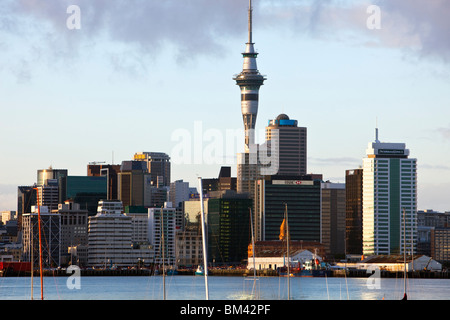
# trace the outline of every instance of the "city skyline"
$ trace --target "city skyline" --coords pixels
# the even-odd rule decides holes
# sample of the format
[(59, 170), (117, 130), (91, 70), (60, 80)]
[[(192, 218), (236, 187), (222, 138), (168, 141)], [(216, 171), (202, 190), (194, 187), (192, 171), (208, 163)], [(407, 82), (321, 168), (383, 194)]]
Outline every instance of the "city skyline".
[[(196, 131), (210, 138), (217, 132), (224, 139), (226, 130), (242, 130), (242, 119), (239, 89), (231, 78), (242, 68), (242, 53), (247, 39), (247, 20), (248, 0), (217, 0), (213, 6), (198, 0), (187, 4), (172, 0), (162, 4), (134, 0), (135, 6), (80, 0), (55, 2), (49, 6), (39, 6), (38, 2), (9, 0), (0, 13), (3, 38), (0, 42), (2, 62), (0, 66), (1, 132), (0, 210), (17, 210), (17, 186), (34, 184), (38, 170), (50, 167), (68, 169), (68, 175), (86, 175), (88, 162), (97, 161), (119, 164), (134, 157), (135, 152), (164, 152), (171, 156), (179, 141), (173, 138), (176, 132), (190, 132), (192, 156), (189, 163), (172, 163), (172, 181), (182, 179), (197, 188), (196, 176), (215, 177), (222, 164), (231, 166), (232, 175), (236, 177), (236, 154), (244, 150), (243, 138), (223, 156), (223, 164), (195, 160), (195, 151), (205, 152), (208, 141), (196, 149)], [(361, 167), (367, 143), (375, 140), (375, 127), (379, 128), (381, 142), (404, 143), (418, 161), (418, 209), (450, 210), (450, 202), (446, 191), (450, 186), (450, 167), (446, 160), (450, 155), (450, 92), (448, 88), (450, 74), (446, 69), (450, 60), (450, 49), (445, 41), (450, 34), (450, 23), (446, 19), (450, 6), (438, 0), (428, 1), (426, 7), (419, 1), (342, 1), (335, 5), (325, 1), (280, 1), (258, 0), (254, 4), (253, 37), (258, 54), (258, 68), (269, 78), (261, 89), (256, 129), (263, 133), (268, 121), (284, 113), (308, 129), (308, 173), (319, 173), (332, 182), (345, 182), (345, 170)], [(67, 24), (72, 16), (71, 5), (80, 7), (81, 29), (70, 29)], [(370, 11), (372, 4), (380, 7), (380, 29), (368, 25), (376, 11)], [(263, 143), (263, 134), (257, 134), (257, 143)]]

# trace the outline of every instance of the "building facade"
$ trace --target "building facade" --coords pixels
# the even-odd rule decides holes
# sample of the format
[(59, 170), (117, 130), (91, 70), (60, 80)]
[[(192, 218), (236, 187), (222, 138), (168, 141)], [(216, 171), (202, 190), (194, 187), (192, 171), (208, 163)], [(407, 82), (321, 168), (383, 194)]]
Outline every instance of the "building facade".
[(146, 163), (147, 171), (150, 175), (153, 186), (170, 186), (171, 178), (171, 168), (170, 157), (166, 153), (156, 152), (137, 152), (134, 156), (134, 161), (142, 161)]
[(402, 254), (404, 249), (416, 248), (417, 224), (417, 160), (409, 157), (409, 152), (404, 143), (381, 143), (377, 137), (375, 142), (368, 144), (367, 157), (363, 159), (363, 255)]
[(323, 182), (321, 185), (321, 241), (325, 248), (326, 255), (334, 257), (339, 255), (344, 256), (345, 254), (345, 242), (346, 220), (346, 195), (345, 184), (341, 183), (337, 183)]
[(361, 167), (360, 169), (346, 170), (345, 184), (346, 194), (346, 246), (346, 254), (355, 254), (362, 255), (362, 215), (363, 193), (363, 170)]
[(170, 207), (167, 203), (165, 207), (157, 208), (148, 208), (148, 232), (149, 242), (154, 249), (155, 259), (155, 264), (159, 265), (163, 264), (173, 266), (177, 265), (176, 254), (177, 213), (176, 208)]
[(149, 247), (143, 248), (133, 248), (132, 238), (133, 234), (132, 218), (123, 214), (123, 206), (121, 201), (107, 200), (103, 200), (98, 202), (98, 211), (96, 216), (89, 217), (88, 236), (88, 265), (95, 267), (110, 268), (114, 266), (121, 267), (137, 266), (139, 264), (149, 264), (153, 262), (153, 252)]
[(208, 260), (215, 265), (240, 264), (243, 260), (247, 258), (248, 245), (251, 240), (250, 229), (250, 210), (252, 205), (252, 201), (247, 194), (239, 194), (231, 190), (211, 192), (211, 196), (208, 200), (208, 213), (206, 217), (208, 233)]
[(298, 127), (298, 121), (290, 119), (286, 114), (280, 114), (276, 119), (270, 120), (268, 125), (266, 128), (266, 143), (268, 143), (268, 148), (271, 149), (271, 141), (276, 141), (277, 149), (276, 148), (277, 157), (278, 175), (306, 175), (307, 171), (307, 127)]
[[(61, 234), (60, 238), (61, 254), (61, 263), (64, 264), (86, 265), (87, 261), (87, 256), (79, 255), (84, 250), (73, 250), (79, 247), (86, 247), (88, 243), (88, 211), (80, 209), (80, 204), (69, 201), (65, 201), (64, 203), (58, 205), (58, 209), (53, 212), (60, 214), (61, 224)], [(74, 255), (75, 251), (78, 254)]]
[[(41, 228), (41, 238), (42, 256), (43, 268), (54, 268), (60, 266), (60, 242), (61, 222), (59, 214), (51, 213), (46, 206), (40, 206)], [(37, 206), (32, 206), (31, 212), (23, 214), (22, 227), (23, 261), (33, 261), (34, 268), (39, 268), (40, 255), (39, 234), (39, 211)]]
[(68, 176), (60, 178), (58, 187), (59, 189), (59, 199), (58, 204), (64, 203), (66, 199), (79, 204), (81, 209), (88, 211), (89, 215), (95, 215), (97, 212), (97, 206), (99, 201), (107, 198), (108, 182), (106, 176)]
[(322, 238), (321, 231), (321, 180), (316, 180), (308, 176), (268, 176), (256, 182), (256, 192), (255, 205), (256, 209), (254, 221), (257, 241), (263, 241), (278, 240), (280, 233), (280, 227), (283, 221), (285, 212), (285, 204), (287, 205), (288, 219), (290, 230), (291, 240), (316, 241), (320, 242)]
[(107, 200), (114, 200), (118, 199), (118, 175), (120, 171), (120, 165), (100, 164), (90, 163), (87, 167), (87, 176), (102, 176), (106, 177), (107, 181)]

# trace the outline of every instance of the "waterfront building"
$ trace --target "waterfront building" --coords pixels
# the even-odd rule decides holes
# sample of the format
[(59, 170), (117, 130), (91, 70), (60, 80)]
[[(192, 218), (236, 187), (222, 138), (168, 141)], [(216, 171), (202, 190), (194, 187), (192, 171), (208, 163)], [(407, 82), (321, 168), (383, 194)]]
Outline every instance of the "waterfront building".
[(448, 260), (450, 239), (448, 238), (450, 235), (446, 230), (450, 225), (450, 212), (439, 212), (429, 209), (427, 210), (419, 210), (417, 214), (418, 216), (418, 220), (417, 253), (427, 255), (433, 257), (433, 258), (442, 262)]
[(133, 227), (132, 226), (132, 217), (124, 215), (122, 202), (118, 200), (103, 200), (98, 202), (98, 210), (95, 216), (89, 217), (88, 238), (88, 266), (110, 268), (114, 266), (123, 267), (137, 266), (139, 264), (150, 264), (153, 260), (153, 252), (149, 246), (136, 248), (132, 244)]
[[(396, 272), (402, 272), (406, 269), (407, 272), (416, 271), (442, 271), (442, 264), (428, 256), (422, 255), (407, 255), (406, 260), (407, 262), (405, 267), (404, 259), (404, 255), (373, 255), (375, 256), (370, 256), (352, 265), (354, 267), (357, 269), (368, 270), (376, 270), (376, 269), (389, 271)], [(340, 265), (342, 266), (342, 262)]]
[(154, 247), (155, 264), (161, 265), (163, 262), (163, 257), (166, 265), (174, 266), (178, 264), (176, 257), (176, 252), (177, 212), (176, 208), (171, 207), (171, 203), (166, 203), (164, 207), (158, 208), (148, 208), (148, 233), (149, 243)]
[(344, 256), (345, 254), (345, 243), (346, 209), (346, 192), (344, 183), (340, 183), (322, 182), (321, 187), (321, 241), (325, 248), (325, 252), (327, 256), (335, 257), (339, 255)]
[[(87, 261), (87, 256), (72, 254), (76, 251), (73, 249), (81, 246), (85, 247), (88, 243), (88, 211), (80, 208), (80, 204), (70, 201), (66, 201), (63, 203), (58, 205), (58, 209), (53, 212), (60, 214), (61, 224), (60, 242), (61, 252), (61, 264), (67, 264), (86, 265)], [(81, 253), (84, 251), (80, 250), (76, 253)]]
[[(46, 206), (40, 206), (41, 228), (42, 259), (44, 268), (54, 268), (60, 266), (60, 244), (61, 224), (60, 215), (56, 213), (51, 213)], [(34, 267), (39, 268), (40, 253), (39, 238), (39, 212), (37, 206), (32, 206), (31, 212), (23, 214), (22, 227), (23, 261), (29, 261), (33, 260)]]
[(286, 203), (288, 214), (288, 221), (290, 228), (290, 234), (292, 240), (314, 241), (321, 242), (321, 179), (313, 179), (311, 175), (301, 176), (275, 176), (267, 176), (263, 179), (258, 180), (256, 184), (256, 190), (255, 205), (256, 209), (254, 222), (256, 239), (260, 241), (278, 240), (280, 233), (280, 227), (283, 221)]
[(203, 264), (203, 246), (201, 230), (198, 229), (197, 226), (192, 226), (181, 232), (176, 233), (176, 261), (178, 262), (178, 266), (192, 267), (196, 267)]
[(250, 229), (250, 209), (252, 205), (252, 201), (247, 194), (239, 194), (232, 190), (219, 191), (211, 192), (207, 203), (208, 207), (208, 213), (206, 217), (208, 233), (208, 260), (215, 265), (240, 264), (243, 260), (247, 258), (248, 244), (251, 240)]
[[(146, 165), (147, 171), (150, 175), (152, 184), (154, 186), (170, 186), (171, 178), (171, 168), (170, 157), (166, 153), (158, 152), (136, 152), (133, 159), (136, 161), (143, 161)], [(158, 176), (160, 180), (158, 183)]]
[[(200, 213), (201, 215), (200, 199), (198, 198), (192, 198), (187, 201), (184, 201), (183, 205), (185, 218), (187, 222), (188, 225), (196, 225), (200, 226)], [(205, 197), (204, 197), (203, 201), (204, 213), (206, 217), (208, 213), (208, 202), (209, 198)]]
[[(363, 159), (363, 252), (365, 256), (382, 254), (386, 255), (401, 254), (404, 248), (409, 251), (416, 247), (417, 227), (417, 160), (409, 157), (409, 152), (404, 143), (386, 143), (378, 141), (378, 130), (375, 141), (368, 144), (367, 157)], [(404, 209), (407, 216), (402, 215)]]
[[(298, 121), (291, 119), (285, 114), (280, 114), (274, 119), (269, 121), (268, 125), (266, 128), (266, 143), (268, 149), (274, 151), (277, 155), (277, 159), (273, 159), (272, 165), (276, 166), (278, 170), (273, 174), (284, 175), (306, 175), (307, 171), (307, 127), (298, 127)], [(276, 141), (276, 149), (272, 150), (272, 141)]]
[(363, 193), (363, 168), (358, 169), (346, 170), (345, 182), (346, 198), (346, 239), (345, 245), (347, 254), (353, 254), (362, 255), (362, 215)]
[[(286, 241), (281, 241), (278, 240), (274, 241), (259, 241), (255, 242), (255, 266), (257, 270), (267, 270), (265, 269), (276, 270), (280, 267), (286, 266), (287, 258), (287, 246)], [(298, 241), (293, 241), (289, 242), (290, 246), (289, 254), (291, 266), (296, 267), (304, 263), (313, 259), (317, 259), (321, 261), (325, 254), (324, 246), (318, 242)], [(251, 242), (248, 247), (248, 260), (247, 269), (253, 269), (253, 247)]]
[(124, 214), (129, 217), (131, 217), (132, 227), (132, 241), (133, 245), (149, 245), (148, 230), (148, 209), (143, 206), (126, 206), (124, 210)]
[(433, 227), (431, 230), (430, 241), (431, 257), (439, 262), (448, 264), (450, 261), (450, 227)]

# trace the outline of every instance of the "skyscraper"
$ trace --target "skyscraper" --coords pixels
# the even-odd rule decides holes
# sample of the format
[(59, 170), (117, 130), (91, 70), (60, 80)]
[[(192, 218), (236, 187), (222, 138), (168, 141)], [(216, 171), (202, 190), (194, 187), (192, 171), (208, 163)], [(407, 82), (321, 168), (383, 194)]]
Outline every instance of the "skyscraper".
[(362, 254), (362, 213), (363, 173), (363, 169), (346, 170), (345, 186), (346, 192), (346, 253), (351, 254)]
[(345, 252), (345, 227), (346, 219), (345, 202), (346, 198), (345, 193), (345, 184), (341, 183), (322, 182), (321, 187), (321, 241), (325, 248), (326, 254), (334, 256), (339, 255), (343, 255)]
[(153, 186), (170, 186), (171, 178), (171, 168), (170, 157), (166, 153), (156, 152), (139, 152), (134, 154), (134, 161), (144, 161), (147, 165), (147, 170), (151, 177), (151, 181)]
[(404, 143), (383, 143), (378, 140), (378, 129), (375, 142), (369, 143), (367, 150), (367, 158), (363, 159), (363, 255), (399, 254), (403, 253), (403, 248), (409, 249), (416, 246), (411, 241), (416, 242), (417, 228), (417, 176), (416, 165), (417, 159), (408, 158), (409, 152)]
[[(269, 121), (268, 125), (266, 128), (266, 140), (267, 146), (272, 152), (276, 152), (274, 160), (278, 160), (276, 164), (272, 163), (269, 165), (276, 165), (277, 169), (279, 175), (306, 175), (307, 169), (307, 127), (298, 127), (298, 121), (291, 119), (285, 114), (280, 114), (274, 119)], [(276, 140), (277, 144), (275, 150), (272, 150), (272, 142)]]
[(316, 179), (312, 176), (284, 176), (274, 175), (272, 176), (266, 176), (262, 179), (258, 180), (256, 184), (255, 203), (255, 217), (254, 221), (256, 237), (258, 241), (270, 241), (279, 239), (280, 227), (284, 219), (285, 207), (285, 203), (287, 206), (289, 223), (290, 227), (290, 236), (292, 240), (314, 241), (321, 242), (321, 179)]
[(259, 89), (266, 79), (258, 70), (256, 59), (258, 54), (255, 50), (252, 35), (252, 1), (249, 0), (248, 21), (248, 40), (245, 52), (242, 54), (244, 59), (243, 68), (242, 72), (234, 76), (233, 79), (240, 88), (241, 94), (241, 108), (243, 119), (245, 134), (245, 152), (238, 154), (237, 183), (237, 188), (238, 192), (248, 192), (252, 194), (253, 186), (258, 174), (257, 158), (254, 157), (257, 155), (257, 148), (255, 144), (255, 128), (258, 110), (259, 98)]

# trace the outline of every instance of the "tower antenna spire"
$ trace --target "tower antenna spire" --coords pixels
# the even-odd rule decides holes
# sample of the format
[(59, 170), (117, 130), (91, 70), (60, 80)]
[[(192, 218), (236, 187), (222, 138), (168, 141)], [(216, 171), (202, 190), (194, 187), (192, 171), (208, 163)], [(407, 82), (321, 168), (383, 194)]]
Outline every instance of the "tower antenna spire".
[(248, 28), (249, 38), (248, 43), (253, 43), (252, 40), (252, 10), (253, 12), (252, 5), (252, 0), (249, 0), (249, 11), (248, 16), (249, 14), (248, 21)]

